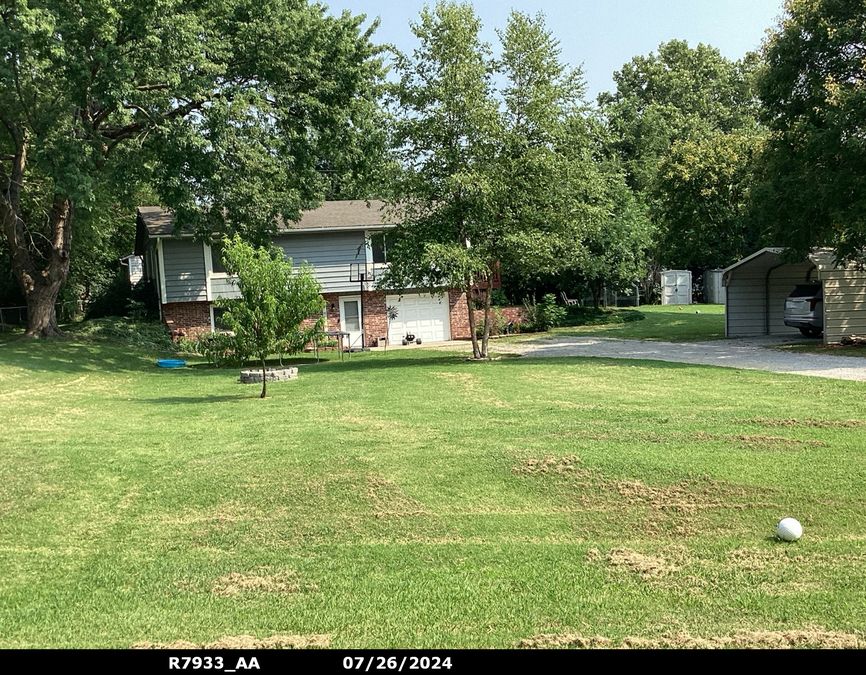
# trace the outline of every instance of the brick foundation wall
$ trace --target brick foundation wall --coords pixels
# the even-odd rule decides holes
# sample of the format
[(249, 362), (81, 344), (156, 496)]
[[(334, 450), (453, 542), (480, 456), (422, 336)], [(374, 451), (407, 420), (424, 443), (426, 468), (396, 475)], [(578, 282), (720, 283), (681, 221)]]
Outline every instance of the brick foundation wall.
[(471, 337), (469, 324), (469, 313), (465, 293), (456, 289), (448, 289), (451, 340), (462, 339), (468, 339)]
[(365, 340), (368, 347), (377, 346), (377, 341), (379, 337), (388, 337), (388, 326), (386, 300), (386, 296), (384, 292), (376, 291), (365, 291), (362, 295), (363, 313), (363, 324)]
[(211, 333), (210, 302), (200, 302), (172, 303), (162, 304), (162, 313), (163, 319), (171, 331), (172, 339), (176, 340), (181, 337), (194, 338), (202, 334)]
[(340, 331), (340, 316), (339, 295), (336, 293), (325, 293), (321, 295), (326, 300), (326, 331)]
[[(507, 306), (498, 308), (506, 322), (512, 322), (517, 324), (526, 322), (526, 309), (522, 306)], [(474, 310), (475, 321), (477, 326), (483, 326), (484, 313), (483, 309), (479, 310)], [(491, 313), (493, 316), (494, 308), (491, 308)]]

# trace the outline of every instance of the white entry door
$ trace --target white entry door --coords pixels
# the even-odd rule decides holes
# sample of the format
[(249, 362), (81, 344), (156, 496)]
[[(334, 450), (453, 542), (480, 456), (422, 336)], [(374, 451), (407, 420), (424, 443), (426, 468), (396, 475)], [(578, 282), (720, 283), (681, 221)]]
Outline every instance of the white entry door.
[(350, 334), (344, 345), (346, 348), (362, 348), (364, 345), (363, 334), (361, 322), (361, 300), (360, 296), (346, 296), (340, 298), (340, 308), (341, 330)]

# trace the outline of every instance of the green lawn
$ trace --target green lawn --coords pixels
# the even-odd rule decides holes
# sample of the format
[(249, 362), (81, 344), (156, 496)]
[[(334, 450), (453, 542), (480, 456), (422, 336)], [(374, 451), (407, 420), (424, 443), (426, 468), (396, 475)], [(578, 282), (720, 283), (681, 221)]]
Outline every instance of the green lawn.
[[(607, 321), (601, 325), (586, 325), (558, 328), (553, 331), (554, 335), (569, 336), (598, 335), (626, 339), (654, 340), (674, 342), (685, 342), (721, 339), (725, 337), (724, 305), (648, 305), (635, 308), (612, 310), (594, 321)], [(643, 319), (635, 320), (641, 315)]]
[[(140, 641), (209, 643), (239, 635), (349, 648), (422, 647), (518, 647), (523, 639), (535, 645), (579, 643), (580, 635), (664, 646), (689, 645), (691, 637), (739, 646), (783, 641), (816, 645), (863, 644), (866, 621), (866, 449), (863, 442), (866, 400), (862, 383), (663, 363), (587, 359), (516, 359), (471, 364), (463, 355), (433, 350), (391, 350), (301, 367), (299, 380), (268, 386), (269, 399), (258, 400), (259, 387), (235, 384), (236, 372), (200, 366), (174, 371), (155, 368), (156, 355), (139, 349), (84, 342), (0, 344), (1, 462), (0, 467), (0, 647), (127, 647)], [(785, 515), (800, 518), (806, 533), (797, 544), (774, 541), (774, 524)]]

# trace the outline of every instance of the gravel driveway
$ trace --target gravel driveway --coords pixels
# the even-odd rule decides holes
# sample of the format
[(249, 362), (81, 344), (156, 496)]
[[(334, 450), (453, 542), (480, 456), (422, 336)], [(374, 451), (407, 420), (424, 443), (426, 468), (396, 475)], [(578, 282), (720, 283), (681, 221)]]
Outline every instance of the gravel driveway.
[(511, 344), (496, 351), (506, 351), (534, 357), (583, 356), (654, 360), (708, 365), (850, 380), (866, 381), (866, 358), (794, 353), (764, 348), (769, 346), (803, 341), (802, 339), (780, 338), (742, 338), (690, 343), (674, 343), (595, 337), (565, 337), (561, 338), (546, 338)]

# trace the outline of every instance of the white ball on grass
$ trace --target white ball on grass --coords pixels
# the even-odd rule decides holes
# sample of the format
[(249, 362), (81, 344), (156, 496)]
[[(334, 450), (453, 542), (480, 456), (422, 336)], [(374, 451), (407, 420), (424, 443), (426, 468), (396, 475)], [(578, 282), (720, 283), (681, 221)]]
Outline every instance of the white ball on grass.
[(778, 523), (776, 530), (777, 537), (785, 541), (793, 542), (797, 540), (802, 536), (803, 530), (802, 526), (795, 518), (785, 518)]
[(700, 314), (700, 310), (696, 310), (695, 313), (696, 314)]

